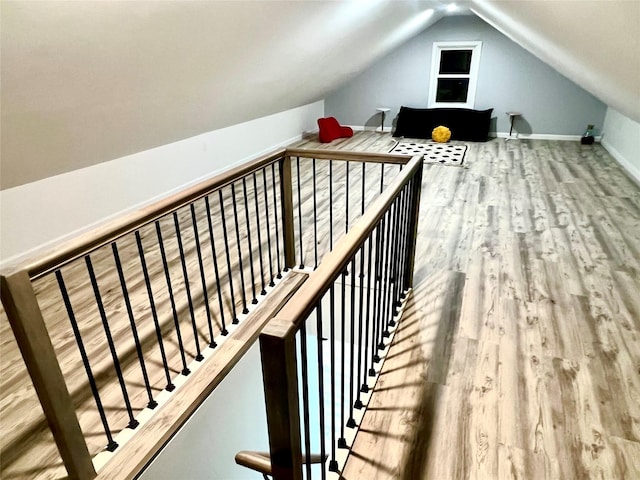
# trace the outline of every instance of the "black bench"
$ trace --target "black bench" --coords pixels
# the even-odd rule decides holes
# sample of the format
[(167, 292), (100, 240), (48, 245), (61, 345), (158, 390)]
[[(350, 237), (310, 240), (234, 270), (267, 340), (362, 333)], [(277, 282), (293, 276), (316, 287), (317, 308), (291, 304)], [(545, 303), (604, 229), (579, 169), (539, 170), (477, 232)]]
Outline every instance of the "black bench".
[(402, 106), (398, 115), (394, 137), (430, 139), (434, 128), (441, 125), (448, 127), (451, 131), (451, 140), (477, 141), (487, 141), (491, 116), (493, 109), (480, 110), (457, 108), (434, 108), (430, 109), (414, 108)]

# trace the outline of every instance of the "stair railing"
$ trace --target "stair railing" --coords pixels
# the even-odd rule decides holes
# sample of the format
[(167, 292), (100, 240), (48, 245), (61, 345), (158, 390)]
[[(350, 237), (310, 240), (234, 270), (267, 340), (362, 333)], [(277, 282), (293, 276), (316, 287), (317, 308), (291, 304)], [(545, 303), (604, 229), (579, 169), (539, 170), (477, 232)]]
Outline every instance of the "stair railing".
[[(139, 411), (156, 408), (160, 391), (174, 391), (176, 378), (189, 376), (192, 362), (201, 362), (233, 325), (238, 323), (294, 263), (290, 162), (282, 149), (242, 165), (84, 235), (40, 257), (3, 271), (0, 285), (3, 305), (68, 475), (73, 479), (91, 479), (97, 475), (92, 458), (101, 450), (114, 451), (119, 447), (115, 434), (122, 429), (137, 429)], [(83, 433), (82, 424), (102, 424), (104, 437)], [(103, 397), (106, 383), (120, 385), (118, 399)], [(86, 379), (69, 380), (71, 369), (85, 369)], [(95, 407), (78, 411), (74, 405), (93, 401)], [(152, 373), (150, 363), (163, 366)]]
[[(361, 418), (380, 367), (381, 356), (401, 312), (402, 304), (412, 286), (422, 171), (422, 157), (413, 157), (391, 183), (323, 259), (305, 283), (263, 331), (260, 337), (260, 343), (270, 447), (268, 467), (274, 480), (324, 478), (332, 471), (338, 474), (357, 430), (357, 418)], [(329, 460), (328, 464), (313, 465), (317, 458)]]
[[(1, 277), (2, 302), (69, 478), (91, 479), (96, 477), (96, 453), (119, 450), (116, 432), (137, 429), (139, 412), (156, 409), (161, 395), (174, 390), (176, 381), (190, 376), (192, 366), (209, 356), (232, 325), (238, 324), (291, 267), (313, 266), (323, 273), (324, 259), (368, 210), (393, 177), (393, 171), (405, 165), (407, 156), (345, 152), (289, 150), (282, 149), (233, 169), (129, 215), (113, 221), (36, 258), (4, 270)], [(155, 439), (133, 467), (119, 471), (118, 475), (131, 476), (162, 447)], [(169, 438), (187, 417), (185, 412), (159, 438)], [(104, 398), (107, 385), (116, 386), (118, 395)], [(382, 247), (382, 234), (377, 230), (374, 251)], [(80, 369), (86, 371), (86, 380), (68, 372)], [(93, 429), (102, 424), (104, 437), (96, 436)], [(405, 211), (410, 211), (406, 193), (402, 193)], [(301, 186), (311, 182), (314, 187), (309, 192)], [(202, 399), (200, 393), (183, 397)], [(188, 405), (184, 411), (193, 412), (195, 405)], [(85, 435), (86, 425), (91, 425), (92, 431)], [(403, 255), (410, 251), (407, 243)], [(161, 368), (148, 368), (153, 363)]]

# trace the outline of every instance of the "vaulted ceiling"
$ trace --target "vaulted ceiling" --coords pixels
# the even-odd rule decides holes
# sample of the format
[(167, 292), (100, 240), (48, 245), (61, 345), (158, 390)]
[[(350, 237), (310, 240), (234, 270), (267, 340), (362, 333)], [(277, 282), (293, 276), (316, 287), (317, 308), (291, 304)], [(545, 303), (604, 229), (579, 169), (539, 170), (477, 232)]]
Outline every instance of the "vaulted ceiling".
[[(115, 158), (319, 100), (385, 54), (448, 14), (444, 2), (421, 0), (285, 1), (45, 1), (1, 1), (2, 189)], [(640, 1), (496, 1), (477, 0), (460, 4), (457, 14), (473, 12), (607, 104), (640, 122)]]

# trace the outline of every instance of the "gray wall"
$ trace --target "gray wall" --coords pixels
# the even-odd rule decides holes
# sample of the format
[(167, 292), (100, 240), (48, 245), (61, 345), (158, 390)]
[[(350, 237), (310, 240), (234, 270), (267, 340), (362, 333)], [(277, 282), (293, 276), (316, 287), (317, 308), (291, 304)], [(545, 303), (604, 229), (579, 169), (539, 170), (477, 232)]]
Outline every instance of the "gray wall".
[(494, 108), (491, 131), (509, 132), (508, 110), (523, 112), (523, 118), (517, 122), (520, 133), (574, 135), (582, 134), (588, 123), (596, 124), (598, 133), (603, 124), (606, 105), (541, 61), (476, 16), (464, 16), (446, 17), (391, 53), (331, 94), (325, 100), (325, 112), (327, 116), (336, 116), (341, 123), (351, 125), (380, 126), (380, 118), (375, 109), (381, 106), (392, 108), (385, 122), (387, 128), (396, 116), (401, 105), (425, 108), (427, 103), (433, 41), (479, 40), (483, 41), (475, 105), (476, 109)]

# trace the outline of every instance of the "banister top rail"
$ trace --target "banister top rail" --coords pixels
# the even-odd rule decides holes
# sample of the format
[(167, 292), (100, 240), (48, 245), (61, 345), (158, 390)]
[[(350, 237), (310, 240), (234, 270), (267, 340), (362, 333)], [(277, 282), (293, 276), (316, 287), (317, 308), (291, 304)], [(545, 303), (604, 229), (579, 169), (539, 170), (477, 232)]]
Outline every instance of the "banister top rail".
[(118, 218), (75, 238), (45, 251), (44, 255), (37, 253), (25, 261), (5, 267), (1, 274), (6, 275), (21, 270), (26, 270), (32, 280), (39, 278), (61, 266), (79, 258), (88, 253), (110, 243), (127, 234), (165, 215), (207, 195), (211, 191), (216, 190), (232, 183), (242, 177), (282, 158), (285, 154), (286, 150), (282, 148), (231, 169), (159, 201), (155, 202), (136, 211)]
[(399, 164), (405, 165), (412, 157), (406, 154), (397, 154), (349, 151), (340, 150), (318, 149), (290, 148), (286, 148), (286, 156), (297, 156), (307, 158), (334, 160), (343, 161), (354, 161), (376, 163)]
[(291, 322), (297, 330), (326, 292), (337, 275), (345, 269), (350, 260), (360, 247), (393, 202), (396, 197), (422, 166), (422, 155), (412, 156), (405, 169), (400, 172), (393, 181), (368, 209), (364, 214), (334, 248), (323, 259), (316, 270), (310, 275), (307, 281), (278, 314), (276, 319)]

